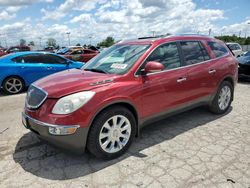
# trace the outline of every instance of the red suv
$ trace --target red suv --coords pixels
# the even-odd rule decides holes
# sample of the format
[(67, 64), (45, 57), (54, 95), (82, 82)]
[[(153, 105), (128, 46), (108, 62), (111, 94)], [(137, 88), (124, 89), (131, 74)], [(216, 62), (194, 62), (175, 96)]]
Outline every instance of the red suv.
[(164, 118), (168, 115), (202, 105), (208, 106), (212, 112), (219, 114), (225, 113), (230, 106), (233, 99), (234, 87), (237, 80), (237, 61), (223, 42), (213, 38), (202, 36), (183, 35), (158, 38), (151, 38), (120, 42), (104, 51), (84, 65), (81, 70), (75, 69), (69, 70), (49, 76), (36, 82), (30, 86), (27, 94), (25, 108), (23, 114), (23, 124), (40, 137), (58, 146), (68, 150), (82, 152), (86, 148), (97, 157), (106, 158), (113, 158), (119, 156), (126, 151), (142, 126), (160, 118)]

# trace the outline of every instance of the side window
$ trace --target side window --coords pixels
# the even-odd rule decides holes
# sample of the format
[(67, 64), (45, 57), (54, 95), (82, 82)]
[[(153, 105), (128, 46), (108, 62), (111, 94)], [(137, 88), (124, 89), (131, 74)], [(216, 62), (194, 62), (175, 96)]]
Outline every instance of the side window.
[(39, 56), (40, 55), (32, 54), (30, 55), (25, 55), (16, 57), (11, 60), (15, 62), (18, 63), (41, 63)]
[(228, 53), (227, 49), (222, 45), (216, 42), (211, 42), (211, 41), (207, 43), (208, 45), (211, 49), (215, 55), (216, 57), (220, 57)]
[(26, 55), (28, 56), (24, 56), (24, 61), (28, 63), (30, 62), (31, 63), (40, 63), (39, 58), (39, 56), (37, 55)]
[(209, 59), (209, 57), (206, 50), (200, 43), (201, 42), (193, 41), (184, 41), (180, 42), (180, 43), (183, 54), (186, 65), (190, 65), (199, 63), (203, 61), (205, 61)]
[(42, 56), (42, 62), (45, 64), (66, 64), (66, 59), (53, 55), (49, 54), (46, 54)]
[(181, 66), (180, 56), (179, 56), (177, 44), (175, 43), (166, 43), (168, 44), (164, 44), (156, 48), (147, 59), (146, 62), (153, 61), (159, 62), (159, 63), (163, 64), (165, 68), (164, 70), (167, 70), (177, 68)]
[(237, 50), (241, 50), (241, 46), (240, 48), (239, 44), (235, 44), (236, 51)]

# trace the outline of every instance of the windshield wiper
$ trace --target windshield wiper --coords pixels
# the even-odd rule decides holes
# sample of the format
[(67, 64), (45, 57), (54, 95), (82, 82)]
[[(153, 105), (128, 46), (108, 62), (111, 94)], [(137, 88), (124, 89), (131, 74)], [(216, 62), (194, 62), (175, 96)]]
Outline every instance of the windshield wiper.
[(103, 73), (107, 74), (107, 72), (103, 70), (99, 69), (92, 68), (90, 69), (83, 69), (86, 71), (90, 71), (94, 72)]

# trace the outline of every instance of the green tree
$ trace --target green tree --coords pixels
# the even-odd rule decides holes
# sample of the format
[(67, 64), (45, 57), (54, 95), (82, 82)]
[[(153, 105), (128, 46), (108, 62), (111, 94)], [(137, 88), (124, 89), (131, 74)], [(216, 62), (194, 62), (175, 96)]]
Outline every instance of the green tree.
[(233, 35), (231, 36), (227, 35), (225, 36), (218, 36), (214, 37), (225, 42), (234, 42), (238, 43), (242, 45), (250, 45), (250, 37), (245, 38), (236, 36), (237, 35)]
[(244, 41), (244, 45), (250, 45), (250, 37), (246, 37), (248, 38)]
[(28, 45), (31, 46), (35, 46), (35, 45), (34, 41), (30, 41)]
[(97, 44), (97, 46), (102, 47), (108, 47), (112, 46), (115, 42), (114, 38), (112, 37), (108, 37), (101, 42)]
[(22, 46), (26, 45), (26, 40), (22, 39), (20, 39), (20, 46)]
[(52, 46), (56, 47), (57, 46), (56, 41), (54, 38), (48, 38), (47, 43), (46, 41), (47, 46)]

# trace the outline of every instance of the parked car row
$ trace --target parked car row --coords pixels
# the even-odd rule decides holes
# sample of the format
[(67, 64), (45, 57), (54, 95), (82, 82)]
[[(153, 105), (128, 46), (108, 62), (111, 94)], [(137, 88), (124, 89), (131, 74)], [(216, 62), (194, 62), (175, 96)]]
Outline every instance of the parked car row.
[(0, 50), (0, 57), (11, 53), (21, 52), (26, 51), (30, 51), (31, 50), (29, 46), (13, 46), (11, 47), (10, 47), (5, 50)]
[(70, 60), (59, 55), (53, 53), (39, 52), (20, 52), (18, 53), (14, 53), (10, 54), (0, 57), (0, 85), (7, 94), (16, 94), (21, 92), (32, 83), (37, 80), (44, 77), (57, 72), (73, 68), (81, 68), (84, 63)]
[(75, 152), (83, 153), (85, 149), (97, 157), (109, 159), (122, 155), (130, 146), (135, 136), (139, 136), (141, 127), (147, 124), (173, 114), (203, 105), (208, 106), (211, 112), (218, 114), (226, 113), (229, 108), (234, 97), (234, 90), (237, 80), (238, 65), (237, 60), (223, 42), (213, 38), (202, 36), (187, 36), (183, 35), (158, 38), (150, 38), (139, 40), (125, 41), (118, 43), (107, 49), (91, 60), (80, 69), (73, 69), (54, 74), (37, 81), (30, 86), (27, 95), (22, 120), (25, 127), (33, 132), (39, 137), (59, 147)]

